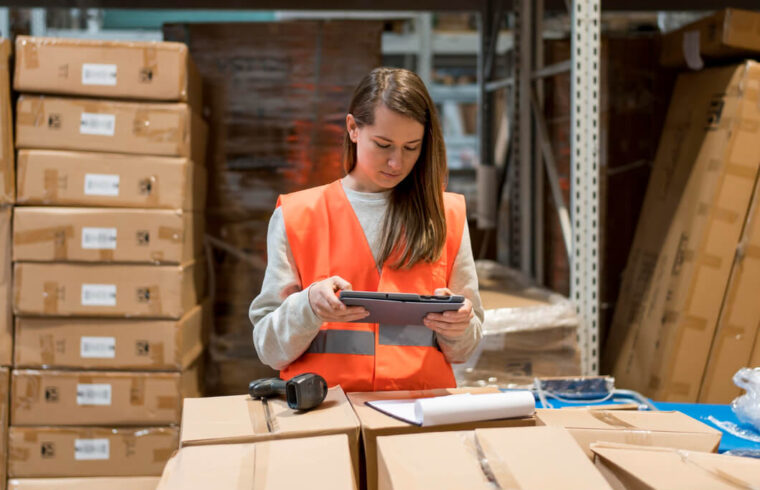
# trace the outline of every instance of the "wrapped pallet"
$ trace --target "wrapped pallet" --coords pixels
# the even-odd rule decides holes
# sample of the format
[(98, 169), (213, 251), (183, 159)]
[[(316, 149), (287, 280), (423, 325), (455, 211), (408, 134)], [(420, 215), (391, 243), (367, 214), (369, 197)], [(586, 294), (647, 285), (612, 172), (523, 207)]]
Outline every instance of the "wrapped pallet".
[(458, 386), (473, 386), (496, 385), (503, 387), (530, 384), (535, 377), (580, 375), (580, 353), (576, 338), (579, 321), (572, 303), (565, 297), (534, 285), (529, 279), (518, 272), (492, 261), (477, 261), (476, 265), (480, 286), (480, 292), (485, 312), (483, 327), (483, 339), (467, 363), (454, 366)]

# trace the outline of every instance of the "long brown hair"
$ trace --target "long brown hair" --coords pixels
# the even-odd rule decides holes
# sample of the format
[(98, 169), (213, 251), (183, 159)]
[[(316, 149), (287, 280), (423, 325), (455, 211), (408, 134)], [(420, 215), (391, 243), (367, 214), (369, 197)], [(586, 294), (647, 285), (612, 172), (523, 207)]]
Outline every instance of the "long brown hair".
[[(431, 262), (438, 260), (445, 244), (447, 231), (443, 199), (443, 191), (447, 174), (446, 153), (441, 129), (434, 104), (422, 80), (412, 71), (394, 68), (375, 68), (361, 81), (354, 92), (349, 109), (359, 127), (373, 124), (375, 108), (380, 104), (397, 113), (414, 119), (425, 127), (420, 155), (410, 174), (391, 191), (389, 205), (383, 223), (383, 239), (379, 261), (379, 267), (393, 258), (392, 268), (410, 268), (420, 261)], [(348, 174), (355, 168), (357, 160), (356, 146), (346, 131), (344, 142), (344, 168)]]

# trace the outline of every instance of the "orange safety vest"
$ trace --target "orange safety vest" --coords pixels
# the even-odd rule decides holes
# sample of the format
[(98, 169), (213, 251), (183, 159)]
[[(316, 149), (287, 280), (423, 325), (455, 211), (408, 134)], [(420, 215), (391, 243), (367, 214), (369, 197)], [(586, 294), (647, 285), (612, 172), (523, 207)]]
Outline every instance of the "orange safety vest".
[[(419, 262), (410, 269), (393, 269), (386, 265), (379, 271), (360, 223), (339, 181), (330, 184), (280, 196), (278, 203), (282, 210), (288, 240), (303, 288), (336, 274), (351, 283), (353, 290), (414, 293), (429, 296), (438, 288), (447, 287), (454, 260), (460, 247), (466, 214), (463, 195), (444, 193), (444, 200), (447, 229), (446, 245), (436, 263)], [(455, 387), (456, 383), (450, 364), (438, 347), (433, 331), (424, 326), (409, 325), (403, 326), (362, 323), (325, 322), (307, 350), (280, 373), (284, 380), (305, 372), (314, 372), (322, 375), (330, 386), (341, 385), (344, 391), (416, 390)]]

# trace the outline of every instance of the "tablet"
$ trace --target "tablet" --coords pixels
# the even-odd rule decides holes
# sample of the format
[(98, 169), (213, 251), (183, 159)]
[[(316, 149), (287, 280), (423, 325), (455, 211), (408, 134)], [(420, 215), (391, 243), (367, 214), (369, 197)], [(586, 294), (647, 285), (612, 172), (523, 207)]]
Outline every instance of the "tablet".
[(457, 310), (464, 304), (464, 297), (460, 295), (444, 296), (431, 296), (403, 293), (392, 293), (357, 291), (341, 291), (339, 298), (346, 306), (362, 306), (369, 311), (370, 316), (354, 321), (360, 323), (380, 323), (390, 325), (423, 325), (423, 319), (429, 313), (433, 312), (438, 313), (453, 310)]

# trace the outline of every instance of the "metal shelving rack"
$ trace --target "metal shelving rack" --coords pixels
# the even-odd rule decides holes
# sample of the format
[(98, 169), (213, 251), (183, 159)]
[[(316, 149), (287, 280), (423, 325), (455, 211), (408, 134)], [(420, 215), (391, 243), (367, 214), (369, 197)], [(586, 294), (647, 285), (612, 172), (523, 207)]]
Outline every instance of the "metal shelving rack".
[[(565, 0), (564, 4), (571, 13), (572, 58), (567, 62), (545, 68), (536, 62), (536, 44), (532, 27), (540, 24), (544, 9), (544, 0), (477, 0), (461, 3), (420, 0), (409, 2), (391, 0), (383, 5), (383, 9), (401, 11), (477, 11), (479, 16), (478, 83), (476, 96), (479, 104), (478, 127), (479, 180), (486, 189), (479, 197), (496, 197), (493, 187), (498, 180), (493, 152), (494, 142), (492, 127), (493, 111), (491, 92), (514, 86), (516, 105), (512, 123), (515, 179), (519, 184), (513, 187), (511, 216), (514, 220), (511, 253), (517, 258), (521, 269), (533, 277), (542, 267), (533, 248), (542, 240), (533, 229), (536, 220), (533, 208), (541, 196), (532, 194), (543, 190), (540, 180), (544, 171), (536, 172), (536, 164), (544, 163), (560, 215), (565, 216), (564, 231), (571, 261), (571, 295), (581, 319), (579, 339), (584, 374), (598, 373), (599, 273), (599, 168), (598, 164), (599, 144), (598, 105), (599, 101), (599, 48), (600, 0)], [(571, 104), (572, 197), (569, 212), (560, 198), (552, 159), (541, 123), (535, 80), (569, 69), (572, 77)], [(21, 7), (112, 8), (177, 8), (172, 2), (156, 0), (9, 0), (4, 5)], [(508, 9), (515, 10), (514, 50), (517, 55), (514, 77), (504, 80), (492, 80), (498, 44), (499, 29)], [(313, 9), (306, 1), (188, 0), (182, 8), (211, 8), (277, 10)], [(322, 10), (375, 10), (370, 3), (334, 0), (318, 6)], [(496, 227), (495, 212), (487, 210), (495, 204), (482, 199), (483, 209), (479, 209), (479, 223), (486, 228)], [(654, 10), (662, 8), (657, 2), (639, 0), (640, 8)], [(542, 158), (532, 158), (534, 132), (542, 151)], [(39, 29), (44, 18), (39, 11), (32, 16), (33, 30)], [(0, 9), (0, 29), (7, 31), (7, 11)], [(430, 40), (431, 36), (419, 38), (423, 50)], [(422, 72), (429, 75), (430, 65), (423, 60)], [(554, 0), (552, 5), (555, 9), (563, 5)], [(630, 8), (625, 1), (616, 8)], [(688, 8), (697, 8), (694, 0)]]

